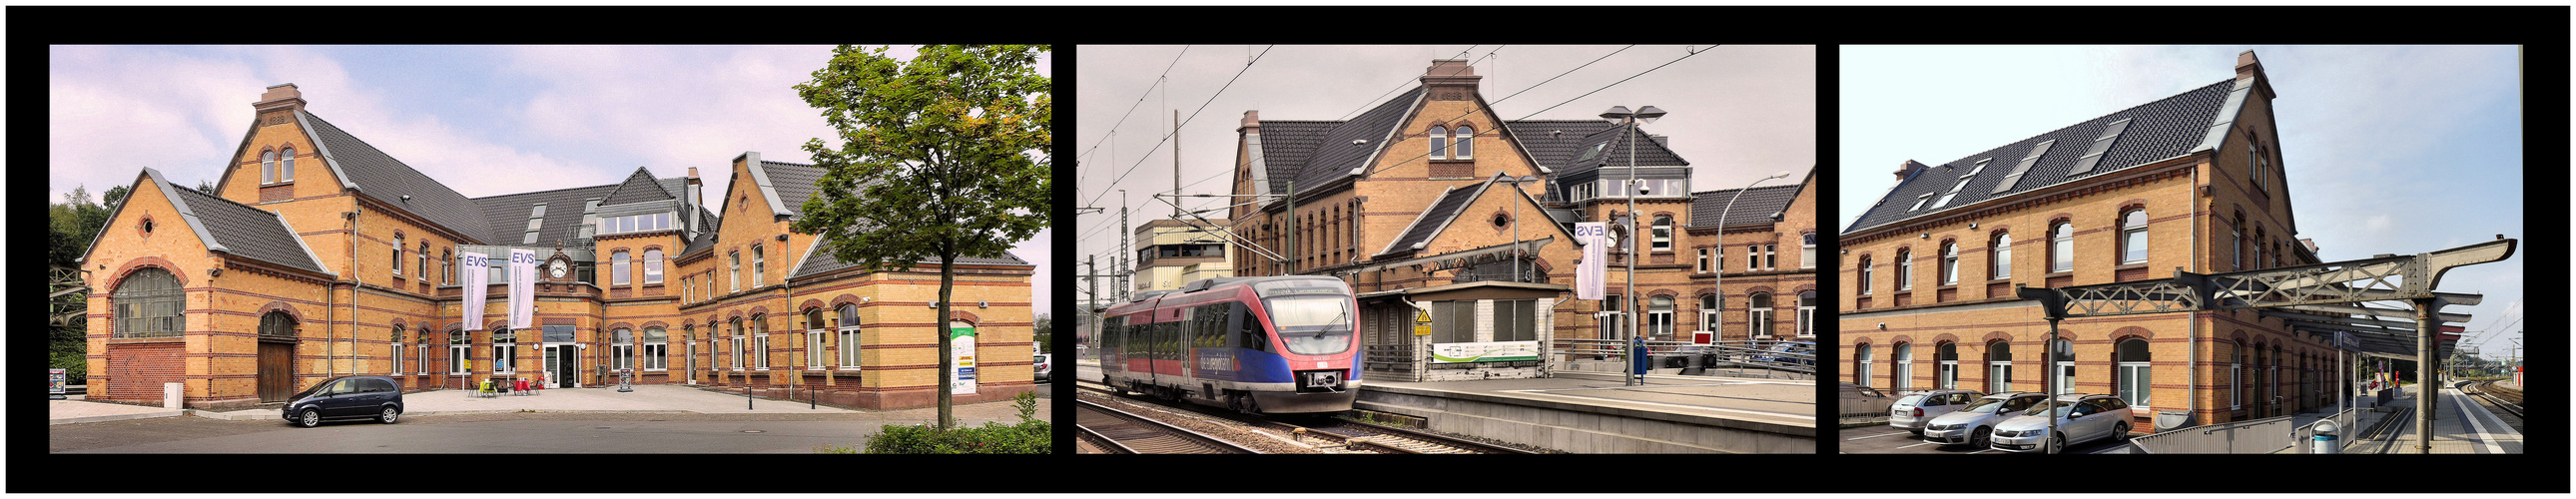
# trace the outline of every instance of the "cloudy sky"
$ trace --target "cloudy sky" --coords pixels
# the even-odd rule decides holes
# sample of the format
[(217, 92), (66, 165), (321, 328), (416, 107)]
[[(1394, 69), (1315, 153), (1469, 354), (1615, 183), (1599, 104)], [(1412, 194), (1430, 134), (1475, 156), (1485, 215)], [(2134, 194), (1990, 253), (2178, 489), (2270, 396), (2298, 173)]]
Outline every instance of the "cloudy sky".
[(2444, 291), (2485, 294), (2484, 304), (2445, 310), (2474, 315), (2466, 336), (2499, 357), (2519, 335), (2525, 262), (2536, 257), (2524, 221), (2519, 55), (2513, 47), (2453, 46), (1925, 47), (1844, 46), (1841, 50), (1839, 171), (1842, 177), (1839, 224), (1846, 227), (1892, 185), (1895, 166), (1909, 159), (1936, 164), (2233, 77), (2237, 53), (2254, 50), (2279, 97), (2274, 101), (2284, 171), (2303, 238), (2315, 239), (2325, 262), (2428, 252), (2491, 240), (2498, 235), (2525, 240), (2512, 259), (2450, 271), (2439, 285)]
[[(1355, 46), (1284, 45), (1106, 46), (1080, 46), (1077, 131), (1062, 148), (1081, 158), (1076, 203), (1107, 208), (1106, 213), (1076, 217), (1077, 255), (1117, 256), (1117, 189), (1126, 189), (1131, 227), (1172, 209), (1148, 196), (1174, 189), (1172, 145), (1162, 140), (1172, 129), (1174, 109), (1180, 113), (1181, 185), (1186, 194), (1227, 194), (1232, 183), (1216, 179), (1232, 172), (1237, 125), (1248, 109), (1269, 120), (1344, 120), (1414, 86), (1432, 59), (1463, 58), (1473, 61), (1483, 96), (1504, 119), (1592, 119), (1611, 106), (1656, 106), (1670, 114), (1643, 130), (1669, 136), (1672, 147), (1695, 167), (1694, 190), (1733, 188), (1785, 169), (1794, 183), (1816, 165), (1816, 51), (1813, 46), (1615, 46), (1517, 45)], [(1193, 208), (1215, 201), (1186, 202)]]
[[(185, 185), (216, 179), (253, 119), (251, 104), (272, 84), (295, 83), (310, 111), (469, 197), (614, 183), (643, 166), (657, 177), (677, 177), (698, 166), (711, 199), (725, 192), (728, 160), (746, 151), (758, 151), (768, 161), (811, 162), (800, 146), (808, 139), (833, 136), (833, 129), (791, 89), (830, 59), (830, 46), (54, 46), (49, 49), (49, 189), (54, 200), (82, 185), (95, 194), (132, 182), (140, 168), (153, 167)], [(1050, 232), (1042, 231), (1012, 252), (1038, 265), (1034, 302), (1040, 311), (1051, 310)], [(909, 60), (912, 50), (896, 46), (888, 55)], [(1048, 75), (1051, 57), (1042, 56), (1037, 70)]]

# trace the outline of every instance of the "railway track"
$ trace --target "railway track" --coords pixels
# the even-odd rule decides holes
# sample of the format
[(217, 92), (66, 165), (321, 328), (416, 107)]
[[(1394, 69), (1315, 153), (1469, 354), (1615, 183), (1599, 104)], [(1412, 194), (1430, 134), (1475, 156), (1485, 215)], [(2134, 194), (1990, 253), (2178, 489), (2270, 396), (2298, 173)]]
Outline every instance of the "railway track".
[(1107, 453), (1126, 454), (1258, 454), (1262, 452), (1182, 428), (1087, 401), (1077, 400), (1077, 426), (1079, 440)]
[[(1327, 453), (1414, 454), (1533, 454), (1537, 452), (1408, 429), (1349, 420), (1315, 417), (1268, 417), (1245, 414), (1183, 402), (1175, 403), (1131, 395), (1120, 400), (1145, 403), (1269, 431), (1285, 438)], [(1106, 386), (1088, 382), (1078, 382), (1076, 388), (1102, 396), (1113, 394)]]
[(2517, 420), (2523, 417), (2522, 396), (2521, 391), (2498, 386), (2495, 380), (2491, 380), (2469, 385), (2468, 393), (2489, 403), (2490, 406), (2511, 415)]

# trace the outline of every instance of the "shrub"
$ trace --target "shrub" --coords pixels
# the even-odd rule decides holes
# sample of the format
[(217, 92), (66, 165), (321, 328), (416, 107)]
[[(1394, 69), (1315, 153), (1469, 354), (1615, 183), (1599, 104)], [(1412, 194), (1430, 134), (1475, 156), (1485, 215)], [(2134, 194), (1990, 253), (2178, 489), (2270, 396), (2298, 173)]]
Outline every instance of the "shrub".
[[(1031, 393), (1023, 393), (1015, 397), (1014, 405), (1018, 408), (1020, 423), (1010, 425), (990, 421), (978, 427), (970, 427), (941, 431), (932, 424), (882, 427), (879, 433), (870, 437), (864, 452), (872, 454), (1046, 454), (1051, 452), (1051, 423), (1033, 418), (1036, 397)], [(821, 453), (855, 453), (855, 449), (844, 447), (825, 447)]]

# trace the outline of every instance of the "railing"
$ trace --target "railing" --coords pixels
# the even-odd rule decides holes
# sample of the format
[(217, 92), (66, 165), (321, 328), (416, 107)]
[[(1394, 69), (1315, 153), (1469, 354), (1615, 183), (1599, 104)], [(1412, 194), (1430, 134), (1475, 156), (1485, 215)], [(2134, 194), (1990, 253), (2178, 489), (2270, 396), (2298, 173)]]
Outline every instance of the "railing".
[[(1788, 340), (1737, 340), (1714, 342), (1706, 345), (1677, 341), (1645, 341), (1648, 356), (1698, 356), (1705, 360), (1765, 369), (1812, 373), (1818, 355), (1812, 351), (1781, 351), (1782, 345), (1793, 342)], [(1625, 358), (1621, 346), (1624, 341), (1609, 339), (1574, 339), (1561, 338), (1554, 340), (1555, 354), (1609, 358)]]
[(2360, 415), (2367, 410), (2355, 408), (2303, 425), (2297, 425), (2294, 416), (2282, 416), (2201, 427), (2187, 427), (2134, 438), (2130, 442), (2131, 452), (2151, 454), (2260, 454), (2283, 453), (2308, 454), (2314, 451), (2313, 445), (2307, 445), (2313, 438), (2316, 424), (2331, 419), (2339, 429), (2338, 434), (2346, 436), (2340, 443), (2348, 446), (2352, 435), (2357, 434)]
[(1366, 345), (1363, 354), (1363, 362), (1365, 370), (1380, 371), (1411, 371), (1415, 362), (1415, 348), (1411, 345)]

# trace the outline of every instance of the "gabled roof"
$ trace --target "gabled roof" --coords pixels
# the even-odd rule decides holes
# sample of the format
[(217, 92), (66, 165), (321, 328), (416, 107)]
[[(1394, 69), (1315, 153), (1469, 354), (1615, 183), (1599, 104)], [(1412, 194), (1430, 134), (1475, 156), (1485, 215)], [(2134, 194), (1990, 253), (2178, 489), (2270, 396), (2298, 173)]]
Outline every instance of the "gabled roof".
[[(1419, 250), (1454, 222), (1475, 201), (1507, 177), (1499, 173), (1473, 185), (1454, 186), (1445, 191), (1379, 254), (1392, 254)], [(1537, 201), (1518, 189), (1505, 188), (1510, 192), (1518, 194), (1523, 198), (1520, 202), (1530, 203), (1531, 207), (1528, 214), (1545, 218), (1544, 213)]]
[[(330, 275), (335, 275), (323, 265), (282, 217), (277, 214), (170, 183), (164, 175), (154, 169), (144, 167), (135, 189), (158, 188), (176, 209), (180, 218), (210, 251), (224, 253), (231, 256)], [(116, 215), (120, 215), (126, 203), (119, 203)]]
[(763, 161), (760, 168), (773, 183), (762, 187), (770, 191), (763, 193), (772, 199), (780, 215), (794, 215), (800, 213), (804, 204), (818, 188), (817, 183), (826, 171), (816, 165)]
[[(494, 196), (473, 199), (483, 216), (488, 244), (514, 246), (526, 245), (549, 246), (560, 240), (569, 243), (577, 239), (583, 216), (583, 209), (587, 200), (606, 197), (624, 184), (609, 184)], [(547, 205), (536, 242), (524, 243), (529, 216), (534, 206), (541, 203)]]
[(1266, 192), (1284, 192), (1288, 181), (1295, 179), (1311, 155), (1323, 142), (1324, 135), (1344, 122), (1340, 121), (1323, 121), (1265, 120), (1260, 122), (1259, 148), (1251, 152), (1263, 166), (1267, 181), (1271, 184)]
[[(441, 183), (309, 112), (298, 110), (298, 117), (310, 131), (327, 165), (340, 175), (344, 187), (355, 187), (361, 193), (388, 205), (399, 207), (470, 238), (482, 238), (489, 234), (481, 209), (469, 199)], [(506, 242), (485, 240), (480, 243), (514, 243), (516, 238)]]
[(1603, 120), (1523, 120), (1506, 122), (1505, 126), (1512, 131), (1513, 135), (1540, 165), (1558, 169), (1568, 166), (1588, 145), (1585, 138), (1615, 126)]
[(1796, 184), (1710, 191), (1694, 192), (1689, 227), (1709, 227), (1720, 226), (1720, 216), (1726, 217), (1722, 225), (1735, 225), (1781, 221), (1781, 215), (1793, 201), (1805, 184)]
[[(2221, 109), (2238, 109), (2243, 93), (2230, 91), (2241, 83), (2233, 78), (2119, 111), (1917, 171), (1893, 188), (1842, 233), (1849, 234), (2072, 181), (2172, 158), (2213, 147), (2213, 124), (2234, 120)], [(2088, 172), (2069, 174), (2093, 143), (2114, 124), (2125, 120), (2124, 127)], [(2050, 142), (2050, 148), (2009, 188), (1995, 193), (1996, 188), (2039, 143)], [(1936, 201), (1956, 187), (1956, 197), (1938, 208), (1928, 206), (1914, 211), (1917, 199), (1928, 194)], [(1957, 185), (1983, 159), (1987, 165), (1963, 186)]]
[(1541, 163), (1558, 169), (1561, 174), (1572, 174), (1608, 166), (1626, 166), (1632, 163), (1641, 166), (1688, 166), (1688, 162), (1656, 140), (1641, 125), (1631, 141), (1625, 126), (1606, 126), (1611, 124), (1603, 120), (1603, 126), (1578, 139), (1571, 150), (1573, 154), (1559, 163)]
[[(1352, 170), (1363, 166), (1392, 140), (1404, 118), (1419, 106), (1419, 101), (1425, 94), (1424, 87), (1417, 86), (1350, 120), (1339, 123), (1322, 134), (1317, 147), (1312, 150), (1294, 177), (1302, 192), (1351, 174)], [(1269, 122), (1264, 121), (1264, 140), (1269, 140)]]
[(644, 168), (640, 167), (620, 184), (616, 184), (615, 189), (609, 193), (601, 204), (605, 206), (642, 202), (670, 200), (675, 197)]
[[(1419, 107), (1426, 90), (1418, 85), (1348, 121), (1260, 120), (1259, 150), (1253, 151), (1263, 168), (1270, 192), (1284, 192), (1287, 181), (1294, 179), (1301, 192), (1351, 174), (1404, 134), (1397, 128)], [(1521, 150), (1526, 151), (1542, 170), (1554, 174), (1569, 174), (1568, 168), (1591, 169), (1607, 162), (1624, 165), (1629, 157), (1621, 126), (1601, 120), (1504, 120), (1502, 129)], [(1689, 162), (1650, 137), (1638, 137), (1636, 163), (1651, 166), (1687, 166)], [(1605, 149), (1593, 157), (1575, 160), (1598, 144)]]

